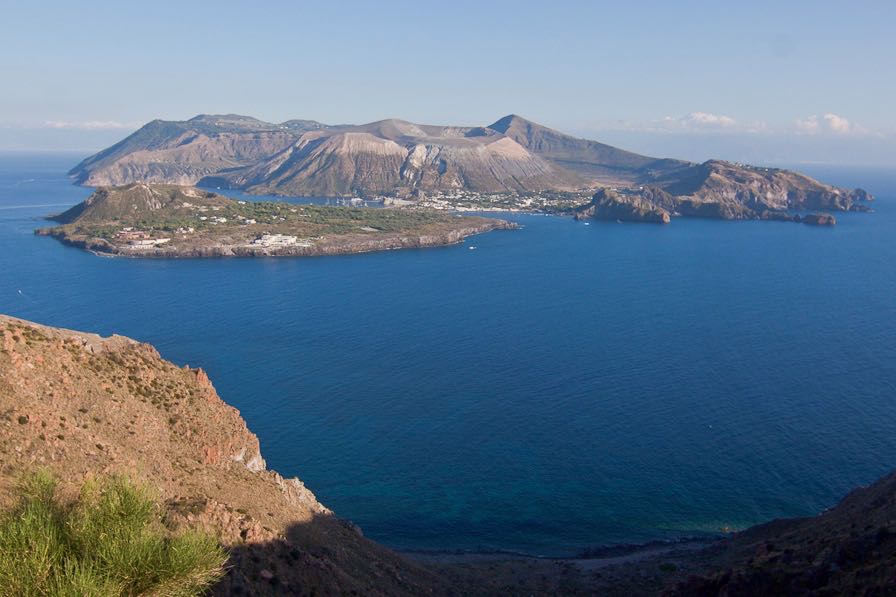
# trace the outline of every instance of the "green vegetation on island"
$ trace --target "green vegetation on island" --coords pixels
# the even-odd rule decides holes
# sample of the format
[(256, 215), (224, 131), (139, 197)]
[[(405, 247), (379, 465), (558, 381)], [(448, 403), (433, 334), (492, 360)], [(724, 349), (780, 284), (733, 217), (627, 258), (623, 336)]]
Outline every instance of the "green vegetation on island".
[(84, 202), (55, 217), (61, 226), (37, 230), (38, 234), (50, 235), (65, 241), (100, 253), (144, 257), (179, 257), (338, 254), (400, 248), (446, 245), (458, 242), (467, 236), (497, 228), (509, 228), (514, 226), (499, 220), (455, 214), (433, 209), (390, 209), (292, 204), (274, 201), (238, 201), (201, 189), (171, 185), (150, 185), (139, 183), (122, 187), (100, 188)]

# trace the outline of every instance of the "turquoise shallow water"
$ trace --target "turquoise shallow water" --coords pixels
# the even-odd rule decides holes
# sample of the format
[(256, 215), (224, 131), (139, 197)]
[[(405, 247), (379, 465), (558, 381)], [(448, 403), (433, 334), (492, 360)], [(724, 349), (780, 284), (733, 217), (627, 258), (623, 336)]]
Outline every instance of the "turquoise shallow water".
[(866, 186), (879, 197), (876, 214), (840, 214), (837, 228), (825, 229), (786, 223), (677, 220), (667, 227), (576, 222), (568, 218), (518, 215), (523, 230), (493, 232), (457, 247), (311, 259), (143, 261), (101, 258), (31, 234), (38, 217), (81, 201), (90, 191), (69, 185), (63, 172), (81, 157), (72, 155), (0, 155), (0, 312), (59, 326), (130, 336), (153, 343), (168, 359), (206, 368), (224, 400), (238, 407), (259, 438), (270, 467), (301, 478), (330, 508), (361, 525), (367, 535), (397, 548), (510, 549), (542, 554), (569, 554), (589, 545), (650, 540), (744, 526), (776, 517), (817, 513), (856, 484), (871, 482), (896, 464), (896, 207), (896, 174), (876, 171), (812, 170), (832, 182)]

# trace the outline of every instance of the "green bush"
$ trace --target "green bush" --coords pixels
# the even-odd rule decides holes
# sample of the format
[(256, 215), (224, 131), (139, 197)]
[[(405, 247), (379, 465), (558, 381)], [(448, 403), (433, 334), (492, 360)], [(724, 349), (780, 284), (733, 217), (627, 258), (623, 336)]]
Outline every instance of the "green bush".
[(78, 500), (70, 504), (63, 503), (57, 496), (55, 479), (46, 472), (38, 472), (25, 478), (19, 486), (18, 502), (11, 510), (0, 515), (0, 596), (121, 596), (146, 595), (175, 597), (200, 594), (222, 576), (226, 553), (212, 536), (195, 532), (187, 532), (172, 536), (161, 524), (158, 507), (146, 488), (135, 485), (119, 476), (83, 485)]

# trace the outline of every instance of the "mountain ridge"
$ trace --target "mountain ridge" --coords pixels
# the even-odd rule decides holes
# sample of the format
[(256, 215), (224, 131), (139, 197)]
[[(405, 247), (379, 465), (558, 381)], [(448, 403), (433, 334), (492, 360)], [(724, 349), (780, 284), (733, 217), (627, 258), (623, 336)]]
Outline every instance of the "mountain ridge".
[[(589, 176), (602, 176), (607, 181), (632, 180), (644, 174), (636, 171), (651, 163), (665, 171), (688, 162), (643, 156), (594, 141), (575, 138), (510, 114), (487, 126), (458, 126), (418, 124), (394, 117), (359, 125), (328, 125), (309, 120), (290, 120), (276, 124), (237, 114), (199, 115), (184, 121), (153, 120), (122, 141), (82, 161), (69, 172), (78, 184), (93, 186), (119, 185), (137, 181), (196, 185), (205, 177), (241, 188), (261, 187), (302, 194), (324, 191), (342, 194), (400, 191), (462, 189), (476, 192), (567, 191), (587, 187)], [(362, 132), (403, 146), (405, 161), (385, 164), (379, 177), (388, 185), (372, 184), (353, 187), (351, 179), (338, 185), (294, 185), (274, 184), (237, 171), (261, 165), (293, 146), (303, 147), (322, 136), (335, 136)], [(406, 161), (414, 161), (424, 151), (429, 154), (431, 175), (420, 177), (411, 184), (399, 174)], [(307, 179), (317, 176), (323, 165), (314, 163), (290, 178)], [(504, 151), (481, 151), (502, 138), (512, 141), (496, 148)], [(476, 149), (485, 154), (499, 153), (497, 165), (490, 155), (475, 156)], [(571, 159), (569, 153), (580, 153), (579, 160)], [(446, 170), (454, 173), (445, 178)]]

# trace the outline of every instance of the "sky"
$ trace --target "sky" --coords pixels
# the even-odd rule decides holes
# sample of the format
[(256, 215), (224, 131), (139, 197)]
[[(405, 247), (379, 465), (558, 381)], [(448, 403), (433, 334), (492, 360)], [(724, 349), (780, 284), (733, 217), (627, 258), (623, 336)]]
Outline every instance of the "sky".
[(512, 112), (571, 134), (597, 139), (644, 153), (699, 160), (713, 157), (762, 163), (855, 163), (896, 165), (896, 35), (896, 3), (889, 0), (844, 2), (804, 1), (550, 2), (505, 1), (245, 2), (213, 1), (89, 2), (3, 0), (0, 27), (0, 150), (99, 150), (153, 119), (185, 119), (200, 113), (240, 113), (275, 122), (299, 117), (329, 123), (358, 123), (393, 117), (434, 124), (483, 125)]

